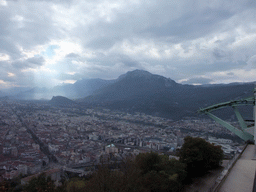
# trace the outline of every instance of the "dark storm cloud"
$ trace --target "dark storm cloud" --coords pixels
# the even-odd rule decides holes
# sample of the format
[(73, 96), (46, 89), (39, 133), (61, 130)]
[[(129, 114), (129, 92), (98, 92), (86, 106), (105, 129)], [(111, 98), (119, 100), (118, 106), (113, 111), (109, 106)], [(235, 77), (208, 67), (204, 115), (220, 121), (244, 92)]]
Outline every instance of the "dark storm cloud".
[(234, 76), (234, 73), (232, 72), (227, 73), (228, 76)]
[(141, 32), (145, 33), (149, 33), (157, 37), (166, 36), (172, 36), (182, 39), (180, 40), (187, 39), (194, 39), (200, 37), (202, 37), (211, 33), (218, 29), (217, 24), (221, 21), (225, 20), (231, 17), (233, 14), (227, 11), (217, 10), (208, 9), (198, 12), (194, 12), (183, 15), (183, 16), (162, 25), (158, 27), (151, 27)]
[(86, 60), (92, 63), (95, 63), (104, 64), (104, 66), (113, 66), (118, 63), (122, 63), (124, 66), (125, 67), (140, 67), (140, 62), (127, 55), (121, 54), (107, 54), (109, 55), (103, 54), (97, 54), (96, 58), (88, 59)]
[[(121, 29), (121, 31), (117, 29), (115, 31), (116, 25), (112, 25), (104, 22), (100, 22), (96, 24), (91, 26), (87, 29), (80, 29), (80, 27), (76, 30), (80, 31), (77, 33), (81, 33), (82, 30), (84, 34), (84, 32), (88, 34), (89, 38), (84, 37), (86, 38), (85, 39), (82, 37), (84, 40), (84, 46), (95, 50), (101, 49), (99, 50), (106, 50), (111, 48), (115, 43), (124, 38), (125, 38), (125, 31), (123, 34)], [(120, 37), (117, 36), (120, 35)]]
[(15, 59), (19, 57), (20, 52), (17, 47), (14, 40), (12, 39), (12, 35), (11, 35), (14, 30), (13, 22), (11, 19), (12, 15), (10, 11), (7, 10), (9, 9), (4, 9), (4, 8), (0, 6), (0, 52), (3, 53), (9, 54), (11, 57)]
[[(1, 78), (6, 81), (16, 81), (17, 85), (32, 85), (35, 83), (31, 80), (35, 78), (33, 72), (27, 72), (25, 73), (20, 70), (31, 68), (36, 68), (43, 65), (45, 60), (42, 56), (38, 56), (25, 59), (24, 51), (34, 50), (35, 46), (39, 46), (48, 42), (57, 35), (61, 37), (59, 32), (57, 32), (58, 30), (54, 24), (52, 18), (52, 10), (49, 4), (48, 5), (40, 1), (39, 2), (29, 1), (31, 2), (23, 1), (7, 1), (7, 6), (0, 6), (0, 56), (2, 52), (3, 53), (8, 55), (10, 59), (7, 63), (8, 67), (4, 71), (4, 75), (1, 75)], [(8, 76), (7, 73), (12, 73), (16, 76)], [(0, 66), (0, 69), (3, 70), (3, 66)]]
[[(100, 20), (89, 26), (89, 28), (84, 28), (80, 26), (76, 29), (79, 35), (80, 34), (86, 33), (91, 40), (86, 42), (85, 45), (94, 49), (109, 49), (116, 43), (125, 39), (131, 39), (135, 37), (140, 38), (146, 38), (150, 39), (154, 38), (165, 41), (180, 42), (206, 36), (218, 31), (224, 27), (222, 22), (227, 20), (236, 14), (241, 12), (250, 5), (250, 1), (226, 3), (215, 2), (210, 4), (217, 4), (210, 7), (207, 2), (199, 1), (194, 2), (180, 1), (179, 3), (159, 1), (149, 1), (144, 3), (130, 11), (123, 10), (115, 12), (115, 19), (111, 22)], [(169, 40), (165, 38), (170, 37)]]
[(12, 15), (7, 9), (3, 9), (5, 8), (0, 6), (0, 28), (1, 32), (0, 35), (3, 36), (7, 35), (9, 34), (8, 27), (10, 25), (11, 21), (10, 19)]
[(227, 71), (231, 69), (239, 69), (247, 65), (246, 64), (245, 62), (238, 62), (234, 63), (230, 62), (216, 62), (213, 64), (205, 63), (201, 63), (197, 65), (192, 65), (188, 68), (184, 67), (177, 67), (177, 69), (188, 75), (191, 74), (200, 74), (200, 75), (204, 74), (208, 72), (226, 71)]
[[(235, 78), (240, 76), (232, 70), (242, 70), (245, 66), (249, 69), (254, 69), (255, 65), (253, 57), (256, 53), (255, 23), (256, 13), (256, 4), (254, 0), (215, 1), (205, 0), (187, 1), (183, 0), (177, 1), (141, 0), (136, 1), (114, 0), (91, 0), (85, 1), (51, 0), (28, 0), (18, 1), (4, 1), (0, 2), (0, 64), (1, 78), (12, 81), (20, 79), (17, 84), (29, 84), (29, 80), (33, 80), (36, 85), (36, 78), (41, 78), (38, 82), (43, 83), (47, 76), (47, 81), (56, 80), (74, 80), (84, 77), (116, 78), (121, 74), (137, 68), (160, 74), (175, 80), (189, 79), (199, 83), (200, 79), (193, 79), (192, 77), (203, 75), (215, 72), (226, 72), (229, 79), (231, 70)], [(207, 78), (200, 81), (207, 83)], [(58, 47), (53, 50), (51, 46)]]
[(124, 55), (125, 56), (121, 56), (120, 60), (125, 66), (130, 67), (135, 67), (140, 68), (141, 67), (139, 62), (133, 59), (131, 59), (131, 58)]
[(44, 64), (45, 60), (42, 56), (38, 57), (35, 57), (27, 59), (26, 62), (28, 62), (32, 64), (34, 64), (40, 66)]
[(12, 66), (17, 69), (24, 69), (29, 67), (29, 63), (22, 61), (14, 61), (13, 63), (12, 61)]
[(218, 60), (222, 59), (222, 58), (226, 57), (226, 52), (222, 50), (218, 49), (214, 49), (213, 54), (214, 57)]
[(21, 45), (24, 48), (28, 49), (34, 46), (42, 44), (47, 42), (57, 34), (57, 29), (54, 25), (51, 15), (52, 15), (52, 11), (49, 5), (42, 3), (36, 4), (33, 2), (24, 5), (22, 1), (13, 2), (8, 0), (9, 7), (0, 6), (0, 38), (2, 38), (4, 45), (1, 42), (2, 46), (5, 46), (13, 48)]
[[(13, 34), (13, 36), (16, 40), (16, 42), (20, 43), (24, 48), (28, 49), (36, 45), (44, 44), (45, 43), (49, 42), (51, 38), (55, 38), (55, 35), (59, 33), (57, 33), (57, 29), (53, 26), (53, 22), (51, 16), (51, 11), (48, 10), (50, 9), (43, 10), (38, 8), (33, 11), (23, 14), (24, 19), (23, 23), (23, 27), (19, 29), (20, 30)], [(29, 8), (33, 9), (33, 5)]]
[(13, 41), (8, 38), (4, 37), (3, 36), (2, 38), (0, 34), (0, 50), (1, 53), (5, 53), (9, 55), (12, 59), (17, 59), (21, 57), (21, 53), (19, 49), (17, 47)]
[(96, 40), (88, 41), (90, 42), (86, 43), (86, 47), (89, 47), (93, 49), (108, 49), (112, 47), (116, 42), (118, 39), (113, 37), (109, 38), (111, 37), (100, 37), (98, 38), (94, 39)]
[(23, 69), (30, 68), (35, 68), (43, 65), (45, 61), (43, 57), (41, 56), (39, 57), (35, 57), (27, 59), (23, 61), (18, 60), (13, 62), (12, 65), (15, 68)]

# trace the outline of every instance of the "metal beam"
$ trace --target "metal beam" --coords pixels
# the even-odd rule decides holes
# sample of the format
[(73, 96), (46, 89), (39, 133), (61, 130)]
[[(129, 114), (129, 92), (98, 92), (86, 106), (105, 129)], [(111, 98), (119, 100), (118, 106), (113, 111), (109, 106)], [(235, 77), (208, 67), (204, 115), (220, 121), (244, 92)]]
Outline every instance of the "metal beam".
[[(203, 109), (200, 109), (198, 112), (207, 114), (208, 115), (217, 122), (224, 126), (224, 127), (228, 129), (242, 139), (246, 141), (251, 140), (249, 141), (253, 141), (255, 138), (253, 137), (256, 137), (256, 124), (255, 126), (255, 130), (254, 135), (251, 134), (246, 131), (247, 128), (249, 128), (249, 126), (247, 126), (244, 120), (239, 112), (237, 108), (237, 106), (248, 105), (253, 105), (254, 107), (254, 115), (256, 114), (255, 99), (256, 96), (255, 97), (251, 97), (244, 99), (226, 102), (221, 103), (207, 107)], [(212, 111), (224, 108), (226, 107), (231, 107), (233, 108), (237, 118), (241, 127), (241, 129), (239, 129), (233, 126), (216, 116), (210, 113)], [(256, 91), (255, 90), (255, 95), (256, 95)]]
[(241, 130), (240, 130), (228, 123), (214, 115), (208, 112), (206, 112), (207, 115), (223, 126), (232, 132), (245, 141), (249, 141), (247, 140), (253, 141), (253, 137), (254, 139), (253, 135), (250, 134)]
[(255, 104), (254, 97), (249, 97), (249, 98), (238, 100), (226, 102), (221, 103), (207, 107), (199, 110), (199, 112), (204, 113), (204, 112), (208, 112), (231, 106), (231, 107), (235, 106), (248, 105), (253, 105)]
[(233, 108), (237, 118), (242, 129), (242, 130), (246, 130), (248, 128), (246, 124), (238, 110), (236, 106), (233, 106)]

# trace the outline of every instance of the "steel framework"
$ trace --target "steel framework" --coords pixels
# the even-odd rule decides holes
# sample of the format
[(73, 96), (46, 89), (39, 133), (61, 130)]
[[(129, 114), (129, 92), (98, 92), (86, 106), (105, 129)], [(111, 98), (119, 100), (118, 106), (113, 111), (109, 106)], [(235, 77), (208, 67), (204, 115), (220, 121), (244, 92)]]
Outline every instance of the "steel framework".
[[(242, 117), (237, 107), (239, 106), (246, 105), (251, 105), (255, 106), (255, 97), (251, 97), (249, 98), (238, 100), (221, 103), (205, 108), (199, 110), (198, 112), (207, 114), (207, 115), (226, 128), (232, 132), (245, 141), (254, 141), (254, 135), (248, 132), (248, 128), (252, 127), (252, 125), (247, 125), (245, 120)], [(212, 114), (211, 112), (225, 107), (232, 107), (234, 110), (236, 116), (240, 125), (240, 128), (237, 128), (232, 125), (229, 123)]]

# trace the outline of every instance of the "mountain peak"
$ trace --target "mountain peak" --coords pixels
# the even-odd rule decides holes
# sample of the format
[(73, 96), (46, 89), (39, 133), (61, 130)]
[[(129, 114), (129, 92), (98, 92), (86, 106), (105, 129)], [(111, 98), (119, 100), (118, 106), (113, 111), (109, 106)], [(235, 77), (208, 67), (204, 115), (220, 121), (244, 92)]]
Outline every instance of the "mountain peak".
[(145, 77), (143, 78), (147, 77), (147, 78), (153, 75), (149, 72), (144, 70), (135, 69), (137, 70), (129, 71), (128, 72), (124, 74), (119, 76), (118, 80), (120, 80), (124, 78), (131, 77), (131, 78), (138, 77)]
[(147, 71), (143, 70), (135, 69), (137, 70), (132, 71), (128, 71), (127, 73), (120, 76), (119, 77), (117, 80), (121, 80), (128, 79), (126, 80), (136, 79), (140, 79), (140, 82), (143, 79), (148, 82), (149, 81), (162, 81), (163, 85), (164, 83), (166, 87), (170, 87), (178, 84), (173, 80), (169, 78), (164, 77), (159, 75), (153, 74)]
[(65, 97), (61, 96), (53, 96), (51, 100), (50, 101), (51, 104), (58, 105), (68, 105), (75, 104), (75, 102)]
[(149, 72), (144, 70), (135, 69), (137, 70), (129, 71), (125, 74), (129, 75), (133, 75), (146, 76), (153, 75)]

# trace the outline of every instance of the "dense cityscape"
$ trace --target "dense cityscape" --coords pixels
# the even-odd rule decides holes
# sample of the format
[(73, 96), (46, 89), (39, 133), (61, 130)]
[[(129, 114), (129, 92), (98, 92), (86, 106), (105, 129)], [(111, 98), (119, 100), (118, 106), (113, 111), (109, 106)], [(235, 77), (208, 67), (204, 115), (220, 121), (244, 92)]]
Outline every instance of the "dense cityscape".
[(256, 192), (256, 120), (256, 1), (251, 0), (237, 1), (189, 1), (181, 0), (177, 1), (135, 0), (126, 1), (114, 0), (87, 1), (77, 0), (50, 1), (26, 0), (0, 0), (0, 192), (96, 192), (100, 191), (115, 192), (188, 192), (193, 191), (202, 192), (209, 191)]
[(42, 101), (33, 102), (27, 101), (8, 101), (1, 101), (1, 108), (0, 159), (1, 180), (6, 179), (12, 179), (21, 174), (26, 176), (49, 170), (55, 173), (72, 172), (77, 173), (81, 176), (85, 175), (91, 171), (95, 165), (99, 164), (101, 160), (110, 157), (110, 161), (120, 161), (128, 155), (148, 152), (153, 151), (166, 154), (171, 158), (183, 143), (183, 139), (187, 136), (200, 137), (205, 139), (210, 142), (221, 146), (225, 153), (226, 157), (231, 157), (235, 154), (242, 142), (230, 132), (213, 121), (209, 119), (203, 119), (188, 118), (177, 121), (159, 117), (155, 117), (140, 113), (130, 114), (117, 111), (111, 111), (107, 109), (85, 109), (77, 107), (61, 107), (53, 106), (46, 102)]

